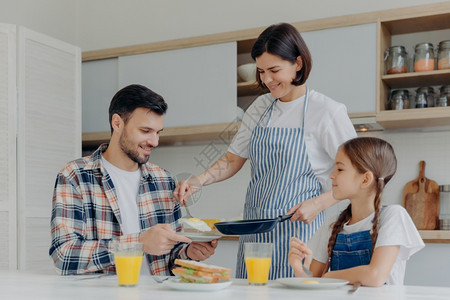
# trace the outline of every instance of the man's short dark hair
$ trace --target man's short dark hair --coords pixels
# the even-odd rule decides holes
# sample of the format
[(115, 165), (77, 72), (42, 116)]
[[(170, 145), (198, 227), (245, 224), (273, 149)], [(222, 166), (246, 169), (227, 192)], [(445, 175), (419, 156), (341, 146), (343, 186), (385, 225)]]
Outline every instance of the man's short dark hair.
[(163, 97), (143, 85), (133, 84), (123, 88), (116, 93), (112, 99), (109, 108), (109, 120), (111, 129), (111, 133), (113, 131), (112, 126), (112, 117), (114, 114), (118, 114), (126, 124), (136, 108), (146, 108), (160, 115), (165, 114), (168, 106)]

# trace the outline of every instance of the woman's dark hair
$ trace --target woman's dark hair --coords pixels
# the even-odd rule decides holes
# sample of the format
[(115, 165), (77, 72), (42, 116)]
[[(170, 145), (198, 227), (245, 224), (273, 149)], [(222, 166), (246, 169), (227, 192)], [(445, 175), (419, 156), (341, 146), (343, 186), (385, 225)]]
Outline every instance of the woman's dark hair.
[[(347, 141), (339, 148), (346, 154), (357, 171), (361, 174), (368, 172), (372, 173), (376, 182), (375, 186), (376, 192), (374, 199), (374, 203), (375, 213), (373, 221), (371, 233), (372, 237), (372, 249), (374, 249), (378, 234), (379, 215), (381, 210), (381, 196), (385, 186), (391, 179), (395, 173), (397, 168), (397, 160), (392, 145), (386, 141), (375, 137), (358, 137)], [(332, 224), (332, 233), (329, 239), (328, 248), (328, 257), (330, 260), (338, 233), (343, 229), (344, 224), (348, 222), (351, 218), (351, 203), (347, 208), (341, 213), (337, 221)], [(329, 268), (325, 268), (324, 273)]]
[(132, 84), (123, 88), (116, 93), (112, 99), (109, 108), (109, 120), (112, 134), (112, 116), (117, 113), (123, 120), (126, 125), (127, 122), (136, 108), (146, 108), (162, 116), (167, 110), (167, 104), (163, 98), (163, 97), (144, 86), (136, 84)]
[[(260, 34), (252, 48), (251, 55), (254, 60), (266, 52), (277, 56), (294, 64), (297, 60), (297, 57), (300, 56), (303, 64), (301, 69), (297, 73), (292, 82), (293, 85), (298, 86), (304, 84), (309, 76), (312, 66), (312, 60), (311, 55), (307, 46), (297, 29), (289, 23), (281, 23), (279, 24), (271, 25)], [(261, 80), (258, 74), (256, 79), (260, 87), (265, 87)]]

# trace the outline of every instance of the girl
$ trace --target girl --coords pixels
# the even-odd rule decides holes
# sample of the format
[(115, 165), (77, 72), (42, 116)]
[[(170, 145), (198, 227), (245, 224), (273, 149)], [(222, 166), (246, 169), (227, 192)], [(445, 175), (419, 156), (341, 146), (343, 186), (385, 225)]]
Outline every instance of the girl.
[[(236, 273), (236, 278), (246, 278), (243, 247), (245, 242), (273, 242), (274, 249), (269, 278), (290, 277), (294, 275), (287, 260), (289, 248), (287, 241), (291, 235), (296, 235), (307, 241), (323, 222), (324, 218), (323, 210), (338, 202), (331, 195), (329, 177), (338, 147), (347, 140), (357, 136), (344, 105), (314, 90), (307, 88), (306, 83), (312, 67), (312, 59), (308, 47), (295, 27), (289, 24), (283, 23), (270, 26), (261, 33), (252, 48), (251, 55), (256, 62), (257, 70), (256, 80), (261, 87), (267, 88), (270, 92), (257, 98), (247, 110), (240, 127), (225, 155), (204, 172), (178, 184), (173, 194), (181, 204), (200, 186), (204, 186), (225, 180), (236, 174), (248, 159), (251, 167), (251, 176), (246, 193), (243, 216), (245, 220), (254, 219), (274, 218), (284, 214), (293, 214), (291, 221), (281, 223), (271, 232), (240, 236)], [(299, 220), (304, 222), (293, 222)]]
[(306, 277), (303, 267), (303, 259), (305, 267), (310, 269), (315, 277), (328, 277), (344, 279), (352, 283), (360, 282), (364, 286), (379, 286), (383, 284), (403, 284), (406, 262), (411, 255), (423, 248), (424, 244), (409, 215), (401, 205), (380, 206), (381, 194), (386, 184), (390, 181), (396, 170), (397, 162), (392, 146), (384, 140), (371, 137), (361, 137), (347, 141), (340, 147), (336, 156), (334, 170), (330, 175), (332, 182), (332, 192), (335, 199), (340, 200), (349, 199), (350, 203), (334, 223), (328, 222), (321, 227), (309, 242), (309, 248), (301, 241), (295, 237), (291, 238), (289, 261), (297, 277)]

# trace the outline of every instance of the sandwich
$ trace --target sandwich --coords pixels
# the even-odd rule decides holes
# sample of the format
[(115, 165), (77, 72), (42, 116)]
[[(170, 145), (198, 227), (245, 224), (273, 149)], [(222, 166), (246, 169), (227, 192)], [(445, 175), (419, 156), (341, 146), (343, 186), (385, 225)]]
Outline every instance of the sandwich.
[(181, 282), (194, 283), (216, 283), (220, 281), (229, 281), (230, 279), (231, 269), (226, 268), (218, 266), (206, 264), (204, 263), (190, 260), (186, 260), (176, 259), (175, 262), (176, 267), (172, 271), (174, 274), (180, 276)]

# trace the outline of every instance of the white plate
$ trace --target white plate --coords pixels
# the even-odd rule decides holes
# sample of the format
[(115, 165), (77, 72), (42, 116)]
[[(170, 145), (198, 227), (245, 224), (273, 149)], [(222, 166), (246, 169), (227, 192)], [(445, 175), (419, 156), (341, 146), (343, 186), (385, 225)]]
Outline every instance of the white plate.
[(181, 282), (179, 278), (174, 278), (163, 282), (165, 285), (172, 289), (178, 290), (189, 291), (217, 291), (225, 288), (231, 285), (233, 281), (227, 281), (216, 283), (189, 283)]
[(197, 242), (209, 242), (215, 239), (218, 239), (222, 237), (219, 235), (214, 235), (205, 233), (191, 232), (178, 232), (178, 234), (185, 236), (191, 239), (192, 241)]
[[(286, 286), (294, 288), (311, 289), (335, 289), (347, 284), (349, 284), (347, 280), (336, 279), (330, 278), (320, 278), (315, 277), (311, 278), (282, 278), (276, 279), (276, 281)], [(319, 283), (310, 283), (304, 282), (307, 280), (314, 280)]]

